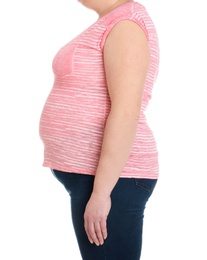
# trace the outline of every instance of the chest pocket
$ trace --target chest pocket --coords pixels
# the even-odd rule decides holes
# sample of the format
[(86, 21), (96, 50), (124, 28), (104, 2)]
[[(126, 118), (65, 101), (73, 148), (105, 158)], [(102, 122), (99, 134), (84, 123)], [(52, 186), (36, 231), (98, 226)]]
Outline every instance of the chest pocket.
[(73, 59), (74, 53), (76, 46), (70, 43), (68, 43), (60, 49), (54, 58), (53, 63), (52, 65), (54, 74), (58, 77), (64, 77), (69, 75), (70, 74), (71, 74), (73, 66)]

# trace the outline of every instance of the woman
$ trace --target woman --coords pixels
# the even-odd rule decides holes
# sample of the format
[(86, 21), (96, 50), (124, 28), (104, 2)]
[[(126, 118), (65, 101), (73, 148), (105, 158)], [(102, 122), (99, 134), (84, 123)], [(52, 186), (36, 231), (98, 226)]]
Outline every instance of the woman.
[(53, 67), (55, 78), (54, 85), (44, 107), (40, 122), (40, 135), (44, 144), (44, 166), (51, 168), (54, 175), (65, 187), (71, 198), (71, 206), (73, 225), (83, 260), (139, 260), (141, 255), (143, 219), (145, 206), (156, 184), (158, 176), (158, 154), (153, 134), (147, 124), (144, 113), (151, 97), (151, 91), (157, 75), (159, 60), (159, 50), (156, 30), (145, 8), (137, 2), (122, 0), (78, 0), (85, 6), (97, 12), (100, 17), (96, 22), (61, 49), (54, 58)]

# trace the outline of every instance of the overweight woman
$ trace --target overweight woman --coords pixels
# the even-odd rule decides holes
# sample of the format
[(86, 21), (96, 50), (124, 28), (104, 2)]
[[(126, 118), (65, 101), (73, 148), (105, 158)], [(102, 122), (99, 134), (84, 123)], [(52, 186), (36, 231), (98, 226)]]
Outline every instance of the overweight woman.
[[(53, 60), (54, 84), (43, 109), (40, 121), (40, 135), (44, 145), (44, 166), (49, 167), (54, 175), (64, 186), (71, 198), (71, 208), (73, 225), (83, 260), (139, 260), (141, 254), (143, 222), (145, 206), (155, 187), (159, 175), (158, 154), (153, 134), (146, 121), (145, 112), (151, 97), (151, 92), (157, 76), (159, 61), (159, 48), (156, 30), (152, 21), (144, 6), (135, 1), (117, 0), (78, 0), (82, 4), (98, 13), (99, 18), (88, 28), (60, 49)], [(69, 259), (74, 259), (69, 255)]]

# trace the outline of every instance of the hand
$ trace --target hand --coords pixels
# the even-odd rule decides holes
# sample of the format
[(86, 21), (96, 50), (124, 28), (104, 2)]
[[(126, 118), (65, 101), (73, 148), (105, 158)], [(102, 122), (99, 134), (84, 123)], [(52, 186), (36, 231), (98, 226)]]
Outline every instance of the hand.
[(98, 246), (103, 244), (105, 239), (107, 238), (107, 227), (106, 225), (107, 217), (111, 208), (111, 200), (110, 196), (106, 198), (97, 194), (92, 193), (91, 197), (86, 206), (86, 207), (84, 215), (84, 224), (87, 235), (90, 242), (90, 243), (94, 243)]

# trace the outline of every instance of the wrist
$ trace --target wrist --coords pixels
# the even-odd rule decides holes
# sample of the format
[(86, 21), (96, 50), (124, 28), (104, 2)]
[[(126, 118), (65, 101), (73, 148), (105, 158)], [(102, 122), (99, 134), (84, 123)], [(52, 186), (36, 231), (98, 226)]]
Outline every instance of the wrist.
[(111, 196), (110, 192), (99, 190), (93, 189), (93, 191), (91, 195), (91, 197), (93, 197), (97, 199), (103, 200), (103, 201), (108, 199), (109, 197), (110, 199), (110, 194)]

